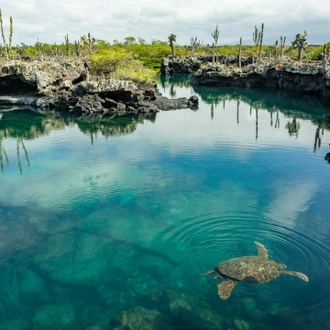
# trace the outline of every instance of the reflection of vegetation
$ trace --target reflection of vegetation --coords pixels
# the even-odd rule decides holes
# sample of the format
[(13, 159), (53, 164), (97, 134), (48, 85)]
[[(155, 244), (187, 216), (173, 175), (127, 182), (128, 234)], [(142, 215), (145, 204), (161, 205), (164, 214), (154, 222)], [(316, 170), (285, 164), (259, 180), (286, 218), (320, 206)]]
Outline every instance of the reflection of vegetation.
[(22, 148), (24, 151), (25, 157), (29, 168), (30, 166), (30, 162), (27, 150), (24, 143), (23, 138), (17, 138), (17, 155), (18, 165), (20, 172), (21, 175), (22, 173), (22, 167), (20, 155), (20, 146), (22, 146)]
[(57, 117), (54, 115), (50, 115), (46, 116), (33, 111), (25, 110), (16, 110), (14, 111), (3, 112), (2, 120), (0, 122), (0, 133), (4, 137), (9, 137), (29, 139), (33, 139), (39, 136), (49, 134), (52, 130), (63, 129), (67, 123), (64, 118)]
[(297, 122), (296, 117), (293, 117), (292, 122), (288, 122), (286, 125), (286, 127), (288, 130), (290, 136), (294, 136), (298, 137), (298, 133), (300, 128), (300, 124), (301, 123)]
[(30, 161), (27, 149), (24, 142), (25, 140), (32, 139), (48, 134), (54, 130), (63, 129), (67, 126), (72, 126), (76, 124), (83, 133), (90, 135), (92, 145), (99, 132), (107, 137), (117, 135), (129, 134), (136, 130), (136, 128), (139, 123), (143, 124), (144, 120), (147, 119), (154, 122), (157, 114), (151, 114), (146, 116), (138, 115), (127, 115), (119, 116), (114, 113), (113, 117), (100, 119), (81, 118), (66, 116), (67, 117), (58, 116), (52, 113), (48, 114), (42, 114), (28, 110), (16, 110), (14, 111), (7, 111), (2, 113), (2, 118), (0, 121), (0, 167), (2, 172), (4, 172), (5, 164), (9, 164), (9, 158), (3, 143), (5, 138), (12, 138), (16, 139), (16, 154), (19, 170), (21, 174), (23, 173), (22, 160), (21, 160), (23, 152), (28, 167), (30, 167)]
[(188, 87), (188, 89), (191, 85), (191, 77), (187, 75), (177, 75), (175, 76), (161, 76), (160, 79), (162, 90), (162, 92), (165, 92), (169, 87), (170, 91), (170, 96), (174, 95), (173, 97), (175, 97), (175, 89), (177, 87)]
[(3, 143), (3, 139), (0, 135), (0, 163), (1, 171), (4, 172), (4, 160), (7, 164), (7, 165), (9, 164), (9, 160), (5, 149), (2, 144)]
[[(299, 97), (295, 98), (293, 93), (268, 91), (261, 92), (257, 90), (249, 90), (237, 88), (230, 88), (202, 86), (193, 86), (194, 90), (201, 98), (204, 102), (211, 105), (211, 116), (214, 116), (214, 108), (221, 102), (225, 108), (226, 101), (237, 101), (237, 123), (239, 123), (239, 114), (241, 101), (250, 105), (250, 116), (255, 108), (255, 127), (256, 139), (258, 139), (259, 125), (259, 109), (264, 109), (269, 111), (270, 117), (270, 125), (276, 129), (280, 128), (280, 112), (291, 118), (289, 122), (285, 126), (290, 136), (298, 136), (300, 128), (299, 118), (311, 120), (317, 127), (314, 139), (314, 151), (321, 146), (321, 137), (325, 129), (330, 130), (330, 116), (326, 114), (329, 113), (330, 109), (328, 103), (308, 97), (304, 97), (300, 93)], [(299, 111), (293, 111), (294, 108), (301, 110)]]
[(136, 129), (138, 124), (143, 124), (145, 119), (155, 122), (156, 114), (151, 114), (147, 116), (138, 115), (128, 115), (122, 116), (114, 115), (113, 117), (100, 119), (82, 118), (77, 118), (76, 121), (79, 128), (83, 133), (90, 135), (92, 145), (99, 132), (106, 137), (118, 135), (125, 135), (134, 132)]
[(321, 134), (323, 137), (324, 133), (324, 128), (323, 123), (319, 122), (317, 127), (316, 129), (314, 143), (314, 151), (315, 153), (316, 149), (321, 147)]

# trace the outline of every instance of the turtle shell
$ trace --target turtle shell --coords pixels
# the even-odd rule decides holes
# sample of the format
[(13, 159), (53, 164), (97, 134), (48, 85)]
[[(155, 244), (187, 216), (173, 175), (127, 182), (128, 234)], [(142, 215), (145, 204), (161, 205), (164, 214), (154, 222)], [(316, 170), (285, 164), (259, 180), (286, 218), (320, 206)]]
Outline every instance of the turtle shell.
[(274, 261), (270, 259), (263, 258), (259, 256), (245, 256), (231, 259), (222, 262), (218, 264), (218, 269), (221, 275), (239, 281), (253, 283), (261, 283), (268, 282), (280, 276), (280, 272), (285, 266)]

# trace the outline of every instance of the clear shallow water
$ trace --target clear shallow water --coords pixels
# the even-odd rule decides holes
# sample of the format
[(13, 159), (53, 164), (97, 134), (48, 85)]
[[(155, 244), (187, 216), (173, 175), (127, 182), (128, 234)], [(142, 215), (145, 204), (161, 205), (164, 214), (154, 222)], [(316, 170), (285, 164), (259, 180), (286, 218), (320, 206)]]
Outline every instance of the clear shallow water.
[[(329, 235), (330, 165), (325, 159), (330, 143), (330, 109), (309, 99), (268, 92), (203, 88), (193, 89), (185, 79), (161, 81), (160, 89), (163, 94), (175, 97), (199, 94), (200, 104), (198, 111), (186, 110), (163, 112), (149, 118), (120, 118), (101, 122), (42, 115), (27, 110), (1, 111), (0, 132), (2, 169), (0, 177), (0, 329), (124, 329), (125, 324), (133, 329), (298, 329), (330, 329), (330, 258)], [(310, 278), (308, 284), (295, 277), (284, 275), (267, 284), (239, 283), (228, 300), (222, 302), (217, 295), (218, 280), (198, 275), (218, 265), (220, 261), (243, 255), (256, 255), (255, 240), (268, 247), (270, 257), (287, 265), (287, 269), (303, 272)]]

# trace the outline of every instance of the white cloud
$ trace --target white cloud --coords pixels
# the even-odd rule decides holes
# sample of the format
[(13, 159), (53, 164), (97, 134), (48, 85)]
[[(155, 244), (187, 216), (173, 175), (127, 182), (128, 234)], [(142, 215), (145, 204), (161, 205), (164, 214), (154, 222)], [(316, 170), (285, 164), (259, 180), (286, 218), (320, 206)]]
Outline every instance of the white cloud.
[(122, 40), (128, 36), (140, 37), (149, 41), (153, 38), (166, 41), (169, 33), (175, 33), (179, 44), (187, 44), (192, 36), (196, 36), (206, 44), (211, 42), (211, 34), (218, 24), (220, 32), (219, 43), (226, 43), (235, 42), (241, 37), (248, 43), (252, 43), (252, 36), (254, 25), (260, 26), (263, 21), (265, 25), (265, 41), (272, 42), (281, 35), (287, 36), (288, 42), (292, 40), (295, 34), (300, 33), (307, 29), (310, 43), (323, 43), (329, 40), (328, 33), (330, 26), (328, 18), (330, 14), (330, 7), (326, 0), (316, 0), (312, 2), (305, 0), (279, 1), (259, 1), (255, 0), (243, 1), (233, 0), (229, 2), (221, 3), (208, 0), (201, 1), (171, 0), (154, 2), (149, 0), (108, 2), (103, 0), (40, 1), (36, 0), (27, 2), (20, 0), (12, 0), (5, 5), (1, 7), (7, 34), (9, 30), (9, 15), (14, 18), (14, 29), (13, 44), (23, 43), (34, 44), (38, 38), (43, 42), (54, 43), (60, 43), (64, 41), (64, 36), (68, 33), (71, 40), (77, 39), (90, 31), (95, 37), (112, 42), (115, 39)]

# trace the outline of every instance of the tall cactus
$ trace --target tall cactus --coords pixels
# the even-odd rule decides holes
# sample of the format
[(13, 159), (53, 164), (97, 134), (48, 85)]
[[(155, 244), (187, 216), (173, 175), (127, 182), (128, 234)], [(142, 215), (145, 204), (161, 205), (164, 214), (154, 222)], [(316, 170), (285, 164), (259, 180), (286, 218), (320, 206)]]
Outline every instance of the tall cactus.
[(192, 55), (194, 55), (195, 49), (196, 49), (202, 45), (204, 43), (202, 42), (197, 40), (197, 37), (193, 38), (193, 36), (190, 40), (190, 44), (192, 52)]
[(241, 67), (242, 51), (242, 37), (240, 37), (239, 51), (238, 56), (238, 65), (240, 69)]
[(304, 31), (304, 34), (298, 34), (297, 33), (296, 38), (292, 43), (292, 45), (293, 47), (298, 49), (298, 53), (297, 60), (301, 62), (302, 60), (302, 51), (305, 50), (306, 52), (307, 42), (307, 33), (308, 32)]
[(9, 41), (8, 50), (8, 54), (10, 54), (11, 49), (12, 45), (12, 41), (13, 29), (13, 20), (11, 16), (10, 17), (10, 32)]
[(168, 37), (170, 47), (171, 47), (172, 56), (175, 56), (174, 45), (174, 44), (176, 41), (176, 35), (172, 34)]
[(278, 40), (276, 40), (275, 45), (274, 51), (274, 55), (275, 59), (277, 58), (278, 54), (278, 43), (279, 45)]
[(280, 36), (280, 55), (282, 60), (283, 56), (283, 51), (285, 44), (286, 40), (286, 36), (282, 37), (284, 36)]
[(89, 32), (87, 37), (85, 36), (81, 37), (81, 39), (84, 45), (86, 45), (88, 50), (88, 54), (91, 55), (93, 54), (93, 47), (96, 41), (96, 39), (92, 37), (90, 33)]
[(7, 44), (5, 35), (4, 30), (3, 24), (2, 13), (1, 8), (0, 10), (0, 20), (1, 32), (4, 46), (4, 50), (6, 59), (7, 62), (8, 60), (9, 50), (11, 49), (12, 35), (13, 30), (12, 17), (10, 17), (10, 34), (9, 41), (10, 41), (9, 45)]
[(261, 56), (262, 47), (263, 37), (264, 27), (264, 23), (262, 23), (260, 35), (259, 50), (258, 57), (260, 60)]
[(78, 40), (79, 41), (75, 40), (75, 51), (77, 56), (80, 57), (81, 57), (81, 42)]
[(68, 56), (70, 59), (70, 46), (68, 34), (65, 36), (65, 44), (67, 58)]
[(213, 37), (214, 41), (212, 45), (213, 45), (213, 54), (212, 63), (216, 62), (216, 49), (218, 41), (219, 35), (218, 25), (216, 25), (216, 29), (214, 31), (211, 35)]
[(327, 44), (324, 44), (323, 55), (322, 64), (324, 73), (325, 71), (326, 73), (328, 61), (329, 59), (329, 55), (327, 49)]

